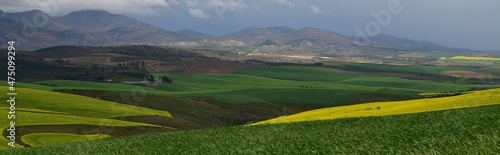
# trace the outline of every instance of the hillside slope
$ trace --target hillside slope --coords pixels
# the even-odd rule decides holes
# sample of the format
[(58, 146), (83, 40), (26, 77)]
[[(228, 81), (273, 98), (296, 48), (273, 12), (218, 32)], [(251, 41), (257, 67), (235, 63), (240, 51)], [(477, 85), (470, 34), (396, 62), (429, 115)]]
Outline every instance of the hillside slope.
[(262, 125), (246, 127), (243, 126), (202, 130), (145, 135), (117, 139), (113, 138), (79, 143), (22, 149), (11, 150), (0, 153), (13, 154), (496, 154), (500, 151), (499, 144), (500, 124), (500, 105), (478, 107), (395, 116), (366, 118), (354, 118), (323, 121)]
[(306, 121), (324, 120), (333, 119), (355, 117), (362, 117), (381, 116), (414, 113), (433, 111), (462, 108), (489, 105), (495, 105), (500, 104), (500, 89), (491, 89), (493, 90), (478, 91), (463, 95), (448, 97), (404, 101), (392, 102), (379, 102), (346, 106), (326, 108), (308, 111), (288, 116), (284, 116), (256, 123), (252, 124), (254, 125), (261, 124), (297, 122)]
[[(103, 128), (108, 127), (159, 127), (161, 126), (144, 123), (118, 120), (114, 118), (128, 116), (151, 116), (172, 117), (169, 112), (156, 110), (95, 99), (76, 95), (60, 93), (48, 91), (23, 88), (16, 88), (17, 95), (16, 98), (15, 113), (16, 117), (12, 120), (6, 119), (0, 119), (0, 130), (4, 131), (7, 129), (10, 121), (16, 121), (16, 137), (18, 144), (24, 144), (18, 140), (26, 133), (37, 133), (54, 132), (54, 130), (60, 130), (70, 132), (69, 128), (75, 128), (73, 125), (93, 126), (93, 129), (87, 131), (100, 133)], [(6, 136), (9, 132), (3, 132), (3, 138), (0, 138), (0, 149), (8, 149)], [(0, 105), (0, 112), (8, 115), (10, 106), (8, 103)], [(0, 92), (6, 94), (8, 89), (6, 87), (0, 86)], [(81, 128), (77, 131), (85, 130), (85, 128)]]

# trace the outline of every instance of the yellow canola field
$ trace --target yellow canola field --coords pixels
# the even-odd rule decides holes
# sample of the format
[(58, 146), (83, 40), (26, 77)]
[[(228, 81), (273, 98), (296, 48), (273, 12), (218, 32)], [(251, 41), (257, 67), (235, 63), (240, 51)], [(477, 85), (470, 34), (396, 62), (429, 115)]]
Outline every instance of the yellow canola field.
[(470, 60), (485, 61), (500, 61), (500, 58), (488, 57), (482, 57), (466, 56), (454, 56), (456, 57), (451, 57), (451, 59), (460, 60)]
[(345, 106), (325, 108), (308, 111), (288, 116), (284, 116), (252, 124), (250, 125), (266, 124), (295, 122), (308, 121), (325, 120), (342, 118), (363, 117), (383, 116), (405, 114), (426, 112), (453, 109), (491, 105), (500, 104), (500, 89), (493, 89), (491, 90), (477, 91), (462, 95), (456, 96), (437, 98), (390, 102), (378, 102)]

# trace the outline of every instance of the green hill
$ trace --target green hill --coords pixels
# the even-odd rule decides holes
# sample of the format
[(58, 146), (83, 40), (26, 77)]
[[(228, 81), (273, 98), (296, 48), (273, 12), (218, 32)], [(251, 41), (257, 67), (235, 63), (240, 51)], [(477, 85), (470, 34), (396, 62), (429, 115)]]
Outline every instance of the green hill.
[[(65, 125), (80, 125), (101, 127), (128, 127), (137, 126), (160, 127), (161, 126), (144, 123), (118, 120), (113, 118), (125, 116), (153, 116), (172, 117), (169, 113), (165, 111), (156, 110), (127, 105), (106, 101), (75, 95), (47, 91), (22, 88), (16, 88), (17, 93), (15, 111), (16, 109), (16, 129), (25, 127), (27, 131), (30, 127), (43, 126), (57, 126), (60, 128)], [(0, 128), (3, 132), (9, 125), (10, 119), (0, 119)], [(8, 114), (10, 105), (6, 104), (0, 104), (0, 113)], [(0, 140), (0, 149), (7, 149), (7, 139), (3, 136)], [(7, 94), (7, 87), (0, 87), (0, 93)], [(54, 132), (50, 129), (45, 129), (45, 131), (36, 131), (41, 133), (48, 132)], [(18, 141), (21, 136), (18, 132)], [(4, 135), (8, 133), (4, 131)]]
[(500, 127), (500, 105), (493, 105), (479, 107), (393, 116), (362, 118), (353, 118), (322, 121), (251, 126), (242, 126), (168, 133), (144, 135), (117, 139), (115, 138), (76, 143), (11, 150), (0, 153), (13, 154), (495, 154), (500, 152), (499, 141)]

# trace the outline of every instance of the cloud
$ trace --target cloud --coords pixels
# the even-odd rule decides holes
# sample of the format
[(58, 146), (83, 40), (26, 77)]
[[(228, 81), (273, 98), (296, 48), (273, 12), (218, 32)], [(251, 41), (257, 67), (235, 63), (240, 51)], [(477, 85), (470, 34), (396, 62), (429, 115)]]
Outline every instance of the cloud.
[(189, 10), (188, 8), (188, 12), (194, 17), (199, 18), (209, 18), (210, 16), (210, 15), (206, 13), (201, 9), (194, 9), (190, 8)]
[(62, 15), (67, 14), (71, 12), (90, 9), (95, 10), (103, 10), (114, 13), (123, 14), (150, 15), (157, 15), (160, 10), (169, 8), (172, 5), (176, 5), (181, 4), (176, 0), (144, 0), (140, 1), (132, 0), (87, 0), (83, 1), (77, 0), (28, 0), (8, 1), (2, 0), (4, 1), (0, 9), (11, 12), (28, 11), (28, 10), (37, 9), (41, 10), (51, 15)]
[(248, 5), (244, 2), (241, 0), (209, 0), (211, 1), (207, 1), (209, 7), (219, 7), (224, 9), (228, 11), (233, 11), (241, 9), (245, 9), (248, 8)]
[(177, 0), (167, 0), (165, 1), (169, 4), (173, 4), (178, 5), (181, 3)]
[(311, 13), (316, 14), (321, 14), (322, 12), (322, 11), (319, 7), (315, 5), (311, 5), (309, 8), (311, 9)]
[(295, 7), (295, 3), (290, 2), (287, 0), (272, 0), (274, 1), (284, 5), (288, 5), (290, 7)]
[(194, 17), (201, 18), (208, 18), (211, 16), (205, 12), (210, 12), (217, 13), (220, 18), (224, 12), (230, 11), (229, 12), (248, 8), (248, 5), (242, 0), (186, 0), (184, 5), (188, 8), (188, 12)]

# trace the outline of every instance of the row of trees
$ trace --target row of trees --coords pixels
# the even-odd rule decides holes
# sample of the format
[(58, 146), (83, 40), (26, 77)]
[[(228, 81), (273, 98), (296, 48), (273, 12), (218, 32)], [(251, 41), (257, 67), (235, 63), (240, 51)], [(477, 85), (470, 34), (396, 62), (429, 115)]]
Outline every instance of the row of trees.
[(129, 62), (125, 63), (121, 64), (123, 63), (118, 63), (118, 65), (116, 66), (121, 67), (137, 67), (142, 66), (140, 67), (145, 67), (146, 65), (144, 61), (132, 61), (134, 62)]

